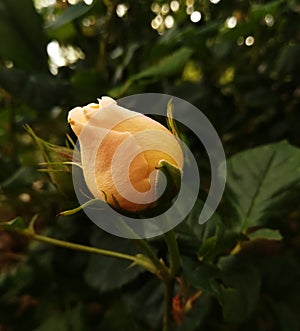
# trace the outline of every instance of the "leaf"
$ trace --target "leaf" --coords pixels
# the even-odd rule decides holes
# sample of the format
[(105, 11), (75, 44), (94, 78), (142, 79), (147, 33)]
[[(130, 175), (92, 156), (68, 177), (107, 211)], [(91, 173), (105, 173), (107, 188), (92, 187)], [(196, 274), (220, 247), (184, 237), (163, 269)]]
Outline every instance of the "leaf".
[[(114, 258), (96, 255), (91, 255), (89, 259), (88, 265), (84, 275), (89, 286), (95, 288), (101, 292), (105, 292), (118, 289), (132, 281), (143, 271), (139, 266), (130, 267), (130, 262), (123, 260), (117, 260)], [(114, 250), (129, 254), (136, 254), (137, 250), (135, 249), (134, 242), (129, 240), (117, 237), (112, 237), (99, 230), (92, 235), (91, 242), (93, 246), (105, 249)]]
[(23, 218), (21, 217), (17, 217), (12, 220), (7, 222), (0, 223), (0, 228), (7, 230), (23, 230), (27, 228), (27, 224)]
[[(205, 257), (209, 250), (212, 253), (216, 251), (209, 249), (221, 238), (222, 238), (225, 230), (225, 226), (222, 222), (220, 217), (216, 212), (205, 224), (199, 224), (198, 219), (204, 204), (203, 199), (202, 201), (199, 197), (196, 201), (195, 205), (185, 220), (176, 227), (176, 231), (178, 235), (179, 242), (181, 250), (190, 251), (190, 253), (195, 254), (199, 251), (200, 256)], [(209, 239), (213, 237), (215, 239)], [(206, 246), (208, 249), (206, 252)]]
[(209, 295), (207, 293), (203, 293), (200, 298), (197, 299), (192, 305), (192, 309), (186, 313), (185, 318), (184, 316), (183, 324), (179, 326), (174, 329), (176, 331), (190, 331), (203, 330), (207, 329), (205, 324), (206, 318), (209, 313), (210, 309), (214, 309), (212, 305), (213, 301), (213, 298)]
[(291, 75), (295, 74), (295, 72), (299, 73), (300, 59), (300, 47), (299, 43), (294, 45), (289, 45), (282, 47), (278, 56), (275, 67), (277, 72), (281, 75)]
[(142, 283), (140, 282), (127, 290), (123, 293), (122, 297), (128, 308), (135, 317), (135, 320), (139, 321), (143, 325), (148, 325), (148, 329), (147, 327), (146, 330), (161, 330), (161, 325), (163, 317), (164, 293), (163, 285), (161, 281), (157, 278), (152, 278), (149, 280), (141, 279)]
[(44, 111), (49, 109), (62, 103), (65, 99), (68, 92), (68, 83), (66, 80), (54, 77), (48, 73), (39, 72), (39, 73), (28, 72), (24, 70), (13, 67), (11, 68), (0, 68), (0, 84), (7, 92), (13, 96), (16, 101), (20, 101), (40, 110)]
[(168, 56), (164, 58), (158, 63), (149, 67), (141, 72), (130, 77), (122, 86), (110, 91), (109, 94), (113, 97), (117, 97), (123, 94), (130, 88), (133, 83), (142, 79), (146, 79), (153, 78), (156, 80), (170, 76), (176, 73), (182, 69), (188, 60), (191, 56), (193, 52), (190, 48), (182, 47), (182, 48)]
[(267, 228), (264, 228), (260, 229), (247, 235), (250, 240), (282, 240), (283, 237), (282, 236), (278, 230), (271, 229)]
[(242, 234), (231, 231), (230, 230), (220, 233), (217, 232), (215, 236), (208, 237), (207, 239), (202, 242), (197, 255), (200, 261), (212, 262), (221, 255), (226, 253), (231, 250), (238, 241), (246, 240), (248, 238)]
[(54, 30), (59, 28), (86, 14), (89, 10), (90, 11), (93, 6), (93, 4), (91, 5), (87, 5), (83, 2), (81, 2), (74, 5), (69, 6), (68, 8), (64, 10), (62, 14), (53, 22), (45, 26), (46, 31), (47, 30)]
[(121, 301), (117, 299), (117, 302), (111, 307), (106, 311), (100, 324), (99, 330), (116, 331), (122, 330), (127, 330), (138, 331), (137, 327), (135, 326), (134, 319), (135, 316), (128, 311), (128, 307)]
[(258, 271), (253, 267), (235, 256), (228, 256), (220, 259), (217, 267), (199, 262), (194, 259), (183, 257), (183, 269), (185, 278), (188, 284), (209, 294), (216, 298), (222, 307), (224, 318), (227, 322), (234, 323), (240, 323), (246, 319), (251, 314), (255, 308), (259, 297), (260, 289), (260, 279)]
[(82, 331), (85, 327), (83, 319), (83, 305), (80, 303), (76, 303), (75, 307), (71, 307), (64, 311), (57, 311), (53, 310), (53, 312), (48, 315), (38, 327), (33, 330), (36, 331), (50, 331), (54, 330), (59, 331), (66, 331), (70, 330), (75, 331)]
[(19, 0), (2, 0), (0, 3), (0, 37), (1, 41), (0, 46), (0, 55), (7, 59), (11, 60), (16, 66), (24, 69), (38, 71), (36, 70), (48, 71), (48, 59), (46, 51), (46, 46), (47, 40), (43, 30), (41, 17), (36, 12), (32, 0), (22, 0), (21, 4)]
[(263, 226), (272, 217), (276, 218), (290, 211), (289, 204), (299, 200), (300, 184), (300, 150), (285, 141), (259, 147), (239, 153), (228, 160), (227, 167), (227, 188), (226, 195), (234, 210), (236, 215), (233, 226), (236, 230), (245, 232), (248, 227)]
[(270, 301), (270, 305), (272, 309), (274, 317), (275, 322), (278, 327), (278, 330), (283, 331), (299, 331), (299, 315), (297, 311), (296, 312), (293, 306), (289, 306), (286, 302), (282, 301), (277, 300)]
[(154, 65), (137, 74), (130, 78), (132, 82), (140, 79), (154, 77), (156, 78), (169, 76), (177, 72), (182, 69), (185, 64), (192, 54), (192, 50), (183, 46), (182, 48), (168, 56), (164, 58), (156, 65)]
[(222, 273), (221, 279), (224, 285), (221, 286), (222, 298), (219, 302), (222, 306), (224, 319), (228, 322), (240, 324), (251, 315), (255, 309), (259, 298), (261, 282), (258, 271), (251, 265), (235, 256), (228, 256), (220, 259), (218, 266)]
[(190, 257), (182, 256), (182, 265), (184, 276), (188, 284), (199, 290), (203, 290), (213, 296), (221, 300), (221, 285), (219, 280), (221, 276), (220, 271), (214, 266), (203, 263), (196, 260)]

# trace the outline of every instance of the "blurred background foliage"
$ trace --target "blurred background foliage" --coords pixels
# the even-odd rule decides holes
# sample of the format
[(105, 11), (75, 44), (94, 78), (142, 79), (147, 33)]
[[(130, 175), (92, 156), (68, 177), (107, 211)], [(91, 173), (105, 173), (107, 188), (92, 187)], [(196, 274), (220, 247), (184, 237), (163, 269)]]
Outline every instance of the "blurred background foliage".
[[(124, 0), (0, 0), (0, 221), (6, 221), (21, 215), (26, 221), (38, 214), (37, 230), (70, 241), (128, 252), (136, 252), (132, 242), (105, 234), (88, 220), (83, 213), (67, 218), (55, 218), (59, 211), (76, 206), (70, 174), (58, 174), (54, 186), (46, 174), (38, 171), (38, 163), (43, 160), (41, 153), (24, 129), (28, 123), (40, 137), (54, 144), (65, 145), (66, 133), (72, 134), (66, 123), (67, 113), (72, 107), (92, 102), (105, 94), (115, 98), (138, 93), (154, 92), (170, 94), (187, 100), (203, 111), (218, 131), (228, 157), (249, 148), (286, 139), (295, 146), (300, 146), (299, 126), (300, 118), (300, 4), (295, 0), (255, 1), (228, 0)], [(1, 231), (0, 236), (0, 330), (48, 331), (115, 330), (160, 330), (162, 314), (162, 289), (159, 282), (137, 268), (129, 269), (118, 261), (33, 243), (8, 231)], [(261, 241), (231, 256), (241, 230), (226, 231), (218, 215), (201, 230), (194, 229), (193, 214), (178, 231), (183, 257), (184, 270), (191, 287), (205, 291), (178, 330), (225, 330), (298, 331), (300, 323), (299, 316), (300, 265), (298, 256), (300, 247), (299, 207), (295, 199), (289, 211), (270, 226), (285, 236), (283, 241), (273, 232), (261, 235), (275, 240)], [(283, 143), (275, 146), (279, 156), (270, 178), (278, 186), (263, 190), (255, 206), (267, 205), (273, 211), (265, 223), (255, 214), (246, 228), (265, 225), (286, 207), (285, 200), (274, 196), (284, 185), (282, 175), (295, 188), (299, 182), (299, 151)], [(229, 161), (229, 184), (232, 200), (250, 190), (261, 173), (259, 164), (247, 173), (253, 181), (237, 181), (235, 174), (243, 178), (243, 169), (253, 162), (264, 164), (268, 162), (268, 150), (254, 150), (251, 154), (235, 156)], [(151, 241), (162, 258), (166, 254), (164, 245), (159, 238)], [(202, 152), (199, 143), (191, 134), (189, 142), (196, 154)], [(236, 205), (242, 206), (236, 218), (242, 218), (246, 202), (237, 199)], [(294, 160), (293, 166), (280, 167), (290, 159)], [(223, 214), (229, 219), (230, 212), (223, 205)]]

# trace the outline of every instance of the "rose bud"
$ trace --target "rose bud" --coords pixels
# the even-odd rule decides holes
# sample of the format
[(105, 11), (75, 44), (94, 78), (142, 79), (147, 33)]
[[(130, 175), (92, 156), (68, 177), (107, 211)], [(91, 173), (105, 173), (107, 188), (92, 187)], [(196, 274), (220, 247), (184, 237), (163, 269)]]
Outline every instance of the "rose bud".
[[(68, 121), (79, 140), (82, 167), (84, 178), (88, 188), (95, 198), (105, 201), (115, 209), (130, 213), (134, 213), (150, 209), (157, 206), (157, 201), (161, 201), (161, 190), (165, 199), (167, 191), (170, 201), (174, 196), (174, 190), (163, 190), (171, 183), (177, 184), (172, 186), (178, 189), (178, 172), (180, 177), (183, 166), (183, 152), (176, 138), (171, 132), (158, 122), (142, 114), (124, 108), (117, 105), (116, 101), (108, 97), (101, 97), (98, 104), (92, 103), (82, 107), (76, 107), (69, 112)], [(162, 191), (160, 186), (164, 187)]]

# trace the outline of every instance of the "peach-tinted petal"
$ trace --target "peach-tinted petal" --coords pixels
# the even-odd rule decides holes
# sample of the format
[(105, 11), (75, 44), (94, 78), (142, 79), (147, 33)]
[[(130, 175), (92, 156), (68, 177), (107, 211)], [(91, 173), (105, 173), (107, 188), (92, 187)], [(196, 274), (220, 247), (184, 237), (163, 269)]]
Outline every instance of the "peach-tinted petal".
[(68, 120), (80, 142), (82, 166), (86, 183), (91, 192), (95, 197), (106, 201), (112, 205), (128, 211), (139, 211), (153, 205), (156, 194), (154, 182), (157, 178), (156, 168), (161, 160), (165, 160), (182, 170), (183, 164), (183, 154), (179, 143), (169, 130), (156, 121), (142, 114), (124, 108), (117, 105), (116, 101), (108, 97), (98, 99), (99, 104), (91, 103), (83, 107), (76, 107), (69, 112)]

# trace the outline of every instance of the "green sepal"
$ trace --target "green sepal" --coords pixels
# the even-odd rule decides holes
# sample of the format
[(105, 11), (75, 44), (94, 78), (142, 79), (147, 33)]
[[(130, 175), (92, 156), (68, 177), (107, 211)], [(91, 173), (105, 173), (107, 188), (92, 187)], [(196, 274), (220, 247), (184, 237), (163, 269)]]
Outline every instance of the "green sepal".
[(173, 135), (177, 137), (179, 136), (179, 132), (173, 117), (174, 110), (173, 99), (171, 98), (168, 103), (167, 106), (167, 125), (169, 129), (172, 133)]
[(55, 186), (63, 191), (69, 192), (71, 190), (69, 187), (70, 182), (69, 177), (67, 180), (65, 173), (71, 173), (70, 165), (76, 164), (76, 165), (80, 166), (80, 152), (76, 153), (76, 148), (75, 151), (68, 147), (52, 144), (44, 140), (37, 136), (33, 130), (29, 125), (25, 125), (25, 129), (30, 136), (38, 147), (42, 154), (44, 161), (46, 161), (40, 165), (47, 166), (39, 170), (47, 172), (52, 182)]
[(60, 212), (59, 212), (57, 216), (69, 216), (74, 214), (91, 205), (95, 203), (105, 203), (102, 200), (98, 199), (91, 199), (85, 203), (73, 209), (68, 210)]
[(164, 160), (160, 160), (157, 168), (156, 169), (160, 171), (157, 176), (157, 179), (156, 186), (160, 185), (160, 180), (161, 176), (165, 176), (167, 180), (167, 184), (164, 194), (163, 192), (163, 196), (166, 196), (174, 198), (178, 193), (180, 189), (182, 172), (179, 168), (169, 163), (168, 161)]
[[(161, 195), (156, 201), (155, 204), (145, 208), (144, 210), (136, 212), (129, 212), (123, 209), (114, 195), (112, 195), (115, 204), (109, 204), (113, 209), (126, 216), (139, 219), (141, 218), (154, 217), (155, 215), (159, 215), (166, 210), (171, 206), (174, 199), (177, 195), (180, 189), (181, 183), (181, 177), (182, 173), (180, 169), (174, 166), (165, 160), (160, 160), (156, 169), (160, 171), (158, 171), (155, 182), (155, 192), (162, 192), (163, 186), (160, 190), (159, 185), (162, 185), (166, 183), (165, 189)], [(104, 191), (102, 191), (105, 197), (105, 201), (107, 202), (107, 196)], [(164, 180), (161, 178), (164, 177)]]

